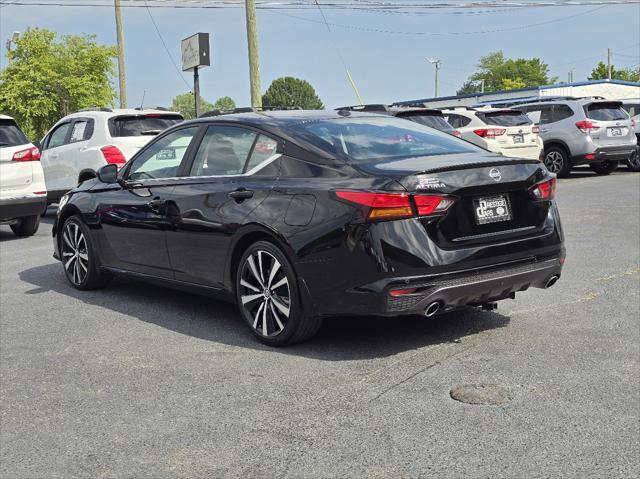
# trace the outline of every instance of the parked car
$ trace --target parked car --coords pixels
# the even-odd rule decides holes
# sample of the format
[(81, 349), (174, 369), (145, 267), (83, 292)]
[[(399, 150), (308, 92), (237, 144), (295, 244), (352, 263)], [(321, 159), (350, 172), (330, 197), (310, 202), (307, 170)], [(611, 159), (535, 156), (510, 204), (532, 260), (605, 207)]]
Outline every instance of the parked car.
[(525, 112), (540, 129), (540, 135), (544, 142), (545, 152), (544, 162), (548, 169), (560, 177), (567, 177), (574, 165), (587, 164), (596, 174), (607, 175), (618, 167), (619, 161), (627, 161), (636, 150), (636, 138), (633, 132), (632, 121), (622, 107), (622, 102), (591, 98), (560, 97), (528, 102), (514, 107)]
[(631, 155), (627, 161), (628, 167), (633, 171), (640, 171), (640, 98), (636, 99), (629, 99), (621, 100), (622, 106), (629, 115), (631, 117), (633, 129), (636, 136), (637, 144), (636, 151)]
[(182, 121), (183, 117), (178, 113), (156, 109), (117, 109), (102, 108), (85, 110), (68, 115), (57, 122), (40, 142), (42, 153), (42, 161), (48, 192), (47, 203), (55, 203), (68, 191), (80, 182), (95, 177), (95, 171), (106, 164), (114, 164), (121, 167), (141, 148), (152, 138), (166, 128)]
[(510, 157), (517, 157), (540, 160), (542, 159), (543, 144), (538, 134), (538, 129), (529, 118), (520, 111), (511, 109), (456, 107), (442, 109), (445, 118), (460, 134), (461, 138), (490, 151)]
[(40, 220), (40, 215), (46, 207), (46, 198), (47, 194), (42, 166), (39, 161), (40, 153), (37, 147), (30, 143), (13, 118), (0, 114), (0, 224), (8, 225), (17, 236), (31, 236), (37, 232)]
[(67, 280), (80, 291), (105, 286), (114, 274), (127, 274), (183, 288), (235, 298), (246, 323), (256, 337), (269, 345), (284, 345), (309, 338), (317, 331), (323, 317), (346, 314), (397, 316), (416, 313), (429, 316), (467, 306), (493, 307), (495, 301), (514, 297), (517, 291), (551, 286), (560, 276), (565, 254), (562, 229), (555, 201), (555, 178), (537, 159), (505, 158), (438, 131), (394, 117), (339, 111), (281, 111), (224, 115), (189, 121), (172, 127), (146, 145), (118, 172), (115, 165), (102, 166), (96, 179), (86, 181), (63, 197), (53, 228), (54, 256), (62, 261)]
[(416, 122), (443, 132), (459, 137), (460, 133), (451, 126), (445, 119), (441, 111), (437, 109), (432, 109), (424, 107), (405, 107), (393, 105), (390, 106), (382, 104), (369, 104), (365, 105), (356, 105), (337, 108), (336, 111), (344, 110), (349, 111), (374, 113), (394, 116)]

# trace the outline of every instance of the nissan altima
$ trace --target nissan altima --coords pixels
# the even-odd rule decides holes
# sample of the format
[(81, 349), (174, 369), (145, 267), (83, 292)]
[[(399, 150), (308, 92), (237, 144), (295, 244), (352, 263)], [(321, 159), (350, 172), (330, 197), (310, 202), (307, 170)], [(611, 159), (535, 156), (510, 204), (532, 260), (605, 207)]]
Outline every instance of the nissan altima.
[(101, 167), (96, 178), (84, 182), (63, 197), (53, 229), (54, 256), (61, 261), (68, 282), (80, 291), (106, 286), (114, 275), (124, 275), (236, 301), (245, 324), (260, 341), (276, 346), (302, 341), (315, 335), (324, 317), (342, 315), (396, 316), (414, 314), (430, 316), (467, 307), (488, 307), (529, 288), (547, 288), (559, 279), (565, 255), (562, 230), (555, 199), (556, 179), (539, 160), (502, 157), (434, 129), (395, 118), (343, 110), (248, 112), (207, 117), (170, 127), (137, 153), (119, 172), (114, 164)]

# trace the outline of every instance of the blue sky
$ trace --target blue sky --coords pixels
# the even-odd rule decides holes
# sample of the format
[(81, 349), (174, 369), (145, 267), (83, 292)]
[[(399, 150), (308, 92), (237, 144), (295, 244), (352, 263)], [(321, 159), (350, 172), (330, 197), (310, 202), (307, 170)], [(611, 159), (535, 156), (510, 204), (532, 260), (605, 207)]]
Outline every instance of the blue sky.
[[(440, 95), (452, 95), (472, 71), (480, 56), (501, 49), (509, 57), (539, 57), (549, 64), (553, 75), (565, 80), (570, 69), (575, 67), (574, 80), (584, 80), (598, 60), (606, 61), (606, 48), (612, 47), (616, 68), (640, 64), (640, 4), (602, 6), (574, 6), (508, 9), (487, 13), (461, 15), (459, 10), (430, 10), (428, 15), (407, 15), (383, 13), (325, 10), (328, 22), (356, 28), (334, 27), (330, 36), (317, 10), (258, 11), (262, 81), (263, 92), (274, 78), (288, 74), (310, 81), (328, 108), (357, 102), (347, 79), (340, 53), (348, 65), (365, 102), (388, 102), (433, 96), (434, 68), (425, 61), (425, 57), (441, 58)], [(248, 67), (244, 13), (242, 9), (191, 10), (154, 8), (152, 13), (175, 60), (180, 62), (180, 40), (198, 31), (211, 33), (213, 66), (201, 72), (201, 90), (203, 97), (210, 101), (227, 94), (239, 105), (249, 105)], [(129, 104), (139, 104), (146, 89), (145, 105), (169, 105), (173, 96), (189, 90), (164, 51), (146, 9), (126, 8), (124, 14)], [(114, 9), (97, 7), (59, 7), (7, 6), (0, 9), (0, 37), (2, 48), (13, 30), (23, 31), (28, 27), (49, 28), (61, 34), (95, 33), (101, 43), (115, 44)], [(436, 33), (489, 31), (549, 22), (553, 23), (504, 32), (449, 35), (432, 35)], [(427, 35), (377, 33), (375, 30), (432, 33)], [(192, 77), (186, 72), (183, 76), (190, 85)], [(7, 65), (3, 56), (0, 67)]]

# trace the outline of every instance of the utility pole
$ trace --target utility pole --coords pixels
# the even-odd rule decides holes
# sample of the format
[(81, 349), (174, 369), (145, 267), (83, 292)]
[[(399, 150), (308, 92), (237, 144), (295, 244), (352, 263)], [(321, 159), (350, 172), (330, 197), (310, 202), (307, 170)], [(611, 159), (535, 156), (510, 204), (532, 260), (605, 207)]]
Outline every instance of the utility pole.
[(258, 108), (262, 107), (262, 100), (260, 80), (258, 41), (256, 21), (256, 4), (255, 0), (245, 0), (246, 23), (248, 47), (250, 81), (251, 103), (252, 108)]
[(425, 59), (430, 63), (435, 65), (435, 97), (438, 97), (438, 73), (440, 68), (441, 62), (439, 59), (429, 58)]
[(485, 79), (482, 79), (480, 80), (481, 84), (481, 93), (484, 93), (485, 85)]
[(608, 80), (611, 80), (612, 74), (611, 54), (611, 50), (609, 47), (607, 50), (607, 66), (608, 76)]
[(121, 5), (120, 0), (114, 0), (115, 14), (116, 19), (117, 39), (118, 64), (119, 84), (119, 90), (120, 108), (127, 108), (126, 78), (125, 67), (124, 40)]
[(195, 117), (198, 118), (200, 114), (200, 95), (199, 74), (198, 67), (194, 67), (194, 86), (195, 108)]

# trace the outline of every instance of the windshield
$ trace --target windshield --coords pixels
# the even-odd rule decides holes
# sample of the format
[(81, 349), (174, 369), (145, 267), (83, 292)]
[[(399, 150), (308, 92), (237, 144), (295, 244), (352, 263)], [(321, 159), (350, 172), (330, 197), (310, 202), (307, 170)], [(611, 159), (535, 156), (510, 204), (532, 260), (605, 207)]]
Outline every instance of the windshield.
[(488, 113), (480, 112), (475, 113), (485, 124), (490, 125), (510, 127), (511, 126), (523, 126), (532, 124), (532, 121), (522, 112), (515, 110), (505, 110), (507, 111), (486, 112)]
[(0, 119), (0, 147), (10, 147), (28, 144), (29, 142), (17, 125), (13, 120)]
[(593, 103), (587, 106), (587, 117), (594, 120), (605, 121), (609, 121), (624, 120), (628, 119), (628, 116), (620, 103), (614, 103)]
[(453, 131), (453, 127), (446, 121), (442, 115), (438, 115), (419, 113), (412, 113), (408, 114), (397, 115), (400, 118), (406, 119), (412, 121), (413, 121), (422, 125), (442, 131), (449, 132)]
[(150, 135), (156, 135), (163, 130), (184, 120), (180, 115), (172, 114), (147, 114), (145, 115), (130, 115), (115, 117), (109, 121), (109, 129), (112, 137), (130, 137)]
[(335, 157), (359, 161), (393, 159), (422, 156), (429, 156), (482, 151), (480, 149), (466, 142), (449, 135), (415, 123), (393, 117), (376, 117), (315, 120), (304, 121), (290, 126), (294, 132), (308, 142)]

